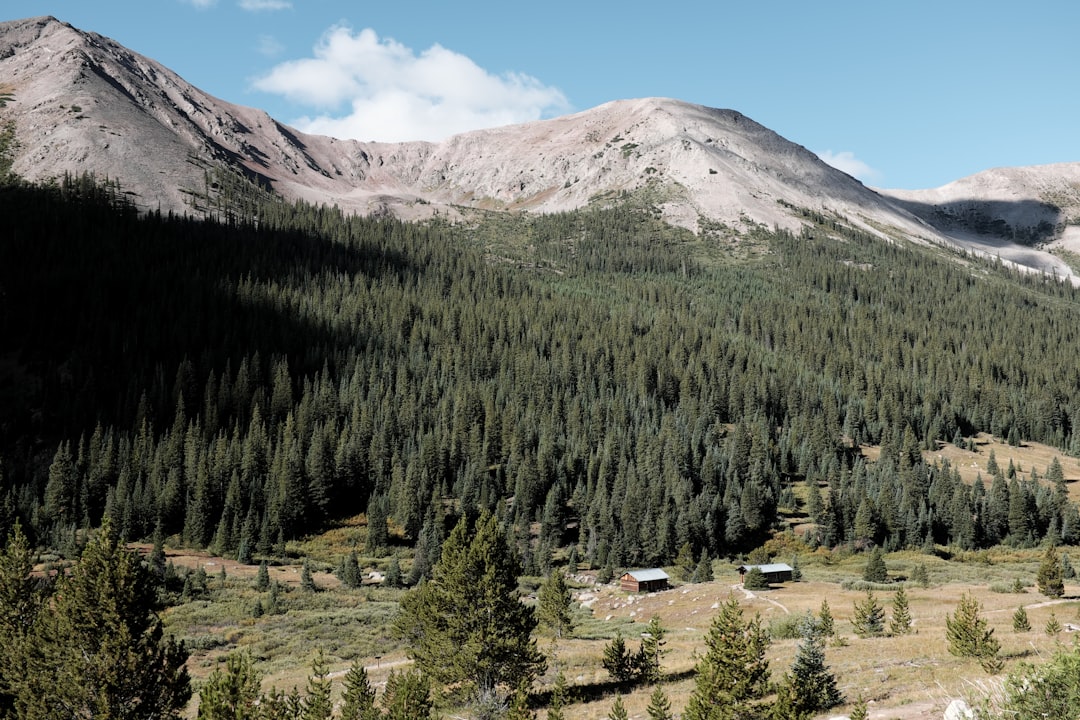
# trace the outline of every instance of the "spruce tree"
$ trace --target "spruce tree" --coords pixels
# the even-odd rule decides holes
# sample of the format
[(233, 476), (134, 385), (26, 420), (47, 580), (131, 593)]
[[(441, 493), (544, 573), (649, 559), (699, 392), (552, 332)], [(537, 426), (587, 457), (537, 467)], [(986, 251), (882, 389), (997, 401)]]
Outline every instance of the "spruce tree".
[(375, 705), (376, 694), (363, 664), (357, 659), (351, 665), (343, 680), (344, 689), (341, 700), (340, 720), (378, 720), (380, 715)]
[(33, 640), (37, 649), (28, 662), (26, 681), (20, 689), (19, 703), (22, 716), (29, 719), (67, 717), (100, 717), (157, 720), (179, 717), (192, 692), (185, 664), (187, 654), (183, 646), (164, 636), (161, 620), (154, 611), (157, 590), (136, 553), (123, 548), (108, 522), (89, 542), (68, 575), (60, 577), (46, 613), (41, 614)]
[(565, 675), (560, 670), (556, 676), (551, 695), (546, 717), (549, 720), (565, 720), (564, 709), (570, 701)]
[(816, 713), (833, 707), (843, 702), (843, 697), (838, 688), (836, 679), (825, 663), (824, 652), (824, 643), (817, 622), (811, 617), (807, 617), (800, 628), (802, 635), (788, 678), (788, 683), (792, 689), (792, 698), (795, 709), (800, 713)]
[(1064, 593), (1063, 572), (1059, 556), (1055, 547), (1049, 545), (1045, 552), (1037, 574), (1037, 582), (1040, 593), (1051, 598), (1061, 597)]
[(890, 620), (889, 635), (894, 636), (905, 635), (912, 632), (912, 619), (910, 612), (907, 596), (904, 587), (901, 585), (894, 594), (892, 604), (892, 615)]
[(821, 635), (826, 638), (830, 638), (835, 636), (835, 630), (834, 619), (831, 613), (830, 607), (826, 598), (823, 598), (819, 611), (818, 618), (818, 627)]
[(695, 687), (682, 716), (686, 720), (724, 720), (751, 717), (759, 710), (754, 702), (768, 692), (768, 661), (765, 656), (769, 641), (767, 630), (762, 627), (759, 616), (745, 622), (737, 599), (731, 598), (721, 605), (705, 639), (707, 650), (696, 666)]
[(269, 571), (268, 570), (267, 562), (263, 559), (260, 563), (257, 573), (255, 585), (256, 590), (263, 592), (269, 589), (270, 585)]
[(0, 648), (4, 648), (0, 655), (0, 717), (14, 717), (14, 707), (21, 680), (26, 677), (25, 663), (29, 649), (28, 642), (44, 596), (32, 575), (33, 565), (33, 556), (28, 540), (17, 522), (7, 538), (6, 544), (0, 552)]
[(627, 647), (621, 631), (617, 629), (615, 637), (605, 646), (602, 659), (602, 665), (616, 682), (626, 682), (633, 677), (634, 670), (631, 653)]
[(226, 657), (224, 670), (220, 666), (214, 670), (200, 691), (197, 719), (202, 720), (236, 720), (257, 717), (261, 696), (261, 675), (254, 670), (251, 657), (248, 653), (233, 653)]
[(302, 720), (331, 720), (333, 708), (332, 691), (332, 681), (329, 675), (329, 670), (325, 656), (320, 647), (313, 661), (312, 672), (308, 679), (308, 683), (303, 703), (303, 711)]
[(855, 634), (862, 638), (879, 637), (884, 633), (884, 611), (878, 602), (872, 590), (867, 589), (865, 599), (854, 604), (854, 613), (852, 622)]
[(871, 551), (864, 569), (863, 578), (865, 581), (875, 583), (884, 583), (888, 581), (888, 572), (881, 549), (875, 546)]
[(661, 661), (666, 631), (659, 616), (653, 616), (642, 635), (642, 641), (639, 654), (641, 658), (638, 670), (642, 679), (651, 682), (657, 682), (662, 678)]
[(609, 720), (628, 720), (628, 715), (620, 694), (616, 694), (612, 707), (608, 715)]
[(1031, 630), (1030, 621), (1026, 610), (1023, 606), (1019, 606), (1013, 614), (1012, 619), (1013, 630), (1016, 632), (1027, 632)]
[(573, 629), (573, 618), (571, 612), (571, 597), (562, 572), (554, 568), (549, 574), (540, 588), (538, 593), (537, 618), (539, 625), (549, 630), (552, 634), (556, 642), (569, 635)]
[(409, 644), (409, 653), (420, 670), (437, 682), (462, 687), (474, 703), (485, 704), (501, 688), (508, 694), (522, 682), (532, 681), (543, 669), (546, 664), (531, 635), (537, 623), (533, 609), (520, 601), (517, 591), (518, 563), (495, 517), (484, 511), (473, 528), (463, 516), (443, 545), (441, 559), (433, 568), (431, 579), (421, 584), (402, 597), (400, 611), (395, 621), (395, 631)]
[(650, 720), (674, 720), (674, 717), (670, 700), (664, 692), (661, 685), (657, 685), (650, 696), (650, 700), (646, 710)]
[(389, 675), (380, 702), (384, 711), (383, 716), (386, 720), (428, 720), (433, 717), (433, 706), (430, 683), (427, 677), (415, 670), (400, 672), (392, 670)]
[(988, 627), (987, 621), (980, 616), (981, 604), (969, 593), (965, 593), (954, 613), (946, 617), (946, 635), (950, 653), (959, 657), (969, 657), (976, 658), (987, 672), (995, 673), (1001, 670), (1002, 662), (998, 655), (1001, 645), (993, 635), (993, 629)]
[(1049, 617), (1044, 626), (1044, 630), (1046, 634), (1052, 637), (1055, 637), (1061, 633), (1063, 628), (1060, 622), (1056, 617), (1055, 610), (1051, 609)]

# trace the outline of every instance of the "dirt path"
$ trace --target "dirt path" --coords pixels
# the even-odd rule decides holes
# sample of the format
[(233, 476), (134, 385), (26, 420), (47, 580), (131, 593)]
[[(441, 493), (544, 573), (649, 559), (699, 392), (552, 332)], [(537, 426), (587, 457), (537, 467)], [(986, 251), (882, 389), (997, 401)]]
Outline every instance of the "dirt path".
[(744, 599), (761, 599), (781, 609), (786, 614), (791, 614), (789, 609), (779, 602), (768, 597), (758, 595), (746, 589), (743, 584), (739, 583), (732, 586), (732, 590), (741, 590), (744, 594)]

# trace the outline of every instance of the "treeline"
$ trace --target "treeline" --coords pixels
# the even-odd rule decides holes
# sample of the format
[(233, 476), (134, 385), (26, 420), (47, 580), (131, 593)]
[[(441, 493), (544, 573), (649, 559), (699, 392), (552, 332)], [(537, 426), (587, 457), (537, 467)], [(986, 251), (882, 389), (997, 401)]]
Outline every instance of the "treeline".
[[(424, 572), (456, 517), (491, 510), (508, 521), (527, 570), (544, 571), (560, 546), (597, 568), (670, 563), (687, 543), (696, 557), (734, 554), (758, 546), (801, 494), (819, 525), (806, 540), (828, 544), (871, 542), (891, 547), (1078, 539), (1080, 523), (1059, 485), (987, 473), (991, 485), (964, 486), (954, 469), (925, 463), (918, 451), (985, 431), (1010, 441), (1039, 440), (1073, 452), (1080, 447), (1079, 295), (1068, 285), (882, 242), (836, 226), (795, 234), (762, 232), (756, 240), (770, 251), (756, 261), (723, 262), (716, 248), (632, 205), (527, 219), (501, 216), (475, 228), (350, 217), (327, 207), (252, 200), (242, 220), (206, 221), (156, 214), (137, 216), (118, 189), (69, 177), (54, 187), (0, 187), (0, 436), (3, 471), (0, 536), (19, 518), (37, 541), (61, 548), (106, 517), (125, 539), (168, 537), (242, 557), (283, 551), (284, 542), (361, 511), (373, 521), (372, 546), (415, 545), (414, 577)], [(853, 445), (881, 444), (881, 460), (867, 465)]]

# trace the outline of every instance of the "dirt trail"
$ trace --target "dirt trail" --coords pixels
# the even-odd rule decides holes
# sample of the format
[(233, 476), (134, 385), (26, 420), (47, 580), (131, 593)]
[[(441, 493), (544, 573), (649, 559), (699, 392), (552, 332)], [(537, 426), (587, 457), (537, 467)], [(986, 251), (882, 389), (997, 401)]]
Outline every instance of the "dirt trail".
[(779, 602), (768, 597), (758, 595), (748, 590), (740, 583), (731, 586), (733, 590), (741, 590), (744, 594), (745, 599), (761, 599), (781, 609), (786, 614), (791, 614), (789, 609)]

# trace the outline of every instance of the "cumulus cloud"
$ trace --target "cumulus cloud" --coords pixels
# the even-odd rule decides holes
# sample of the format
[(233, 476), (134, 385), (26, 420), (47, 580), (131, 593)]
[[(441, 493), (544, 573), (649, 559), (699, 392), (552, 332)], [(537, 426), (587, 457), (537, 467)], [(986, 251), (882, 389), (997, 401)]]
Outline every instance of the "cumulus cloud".
[(242, 10), (257, 12), (260, 11), (272, 11), (292, 8), (292, 3), (287, 0), (240, 0), (238, 4)]
[(829, 150), (817, 153), (818, 157), (826, 163), (866, 183), (874, 181), (881, 177), (881, 173), (855, 156), (853, 152), (847, 151), (834, 152)]
[(372, 141), (438, 140), (459, 132), (538, 119), (564, 110), (569, 106), (562, 92), (528, 75), (517, 73), (491, 74), (466, 56), (437, 44), (419, 53), (391, 39), (381, 39), (372, 28), (356, 32), (343, 25), (330, 28), (315, 46), (312, 57), (281, 63), (253, 83), (256, 89), (285, 96), (293, 102), (311, 107), (314, 113), (291, 122), (305, 132)]
[(258, 39), (257, 49), (260, 54), (270, 57), (278, 55), (286, 48), (276, 37), (269, 35), (260, 35)]

